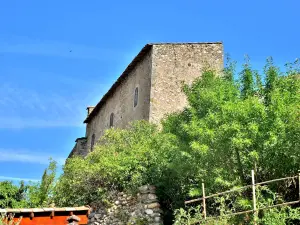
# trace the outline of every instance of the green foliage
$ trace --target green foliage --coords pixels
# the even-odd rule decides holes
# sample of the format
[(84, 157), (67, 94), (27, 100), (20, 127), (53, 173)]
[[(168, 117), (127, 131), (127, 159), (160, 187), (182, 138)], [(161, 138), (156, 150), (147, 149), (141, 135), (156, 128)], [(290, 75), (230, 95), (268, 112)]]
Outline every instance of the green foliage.
[(295, 174), (300, 166), (300, 154), (299, 150), (300, 136), (299, 108), (300, 104), (300, 82), (296, 75), (283, 74), (268, 61), (265, 70), (268, 86), (262, 83), (262, 79), (258, 73), (252, 70), (249, 61), (247, 61), (241, 74), (240, 72), (242, 82), (236, 82), (223, 77), (217, 77), (214, 71), (206, 71), (199, 80), (195, 81), (193, 85), (184, 89), (190, 105), (181, 113), (171, 115), (163, 122), (164, 132), (173, 134), (179, 139), (180, 148), (189, 158), (188, 164), (191, 169), (182, 172), (182, 177), (191, 172), (197, 174), (190, 182), (190, 187), (187, 191), (193, 190), (204, 180), (209, 192), (215, 192), (241, 185), (250, 183), (250, 171), (255, 167), (258, 180), (263, 180), (281, 177), (288, 175)]
[(255, 87), (254, 86), (254, 72), (251, 67), (250, 62), (250, 60), (248, 56), (245, 57), (245, 62), (243, 65), (243, 69), (240, 73), (241, 83), (241, 95), (244, 99), (250, 96), (253, 96)]
[[(253, 217), (251, 216), (245, 216), (241, 217), (235, 216), (227, 216), (215, 218), (207, 218), (205, 221), (201, 212), (193, 207), (188, 210), (181, 209), (175, 210), (175, 214), (174, 225), (185, 225), (194, 224), (217, 225), (240, 224), (254, 224)], [(261, 217), (256, 220), (256, 224), (267, 225), (279, 225), (294, 224), (298, 224), (300, 216), (300, 212), (299, 208), (294, 209), (290, 207), (286, 206), (281, 208), (273, 208), (263, 211)]]
[(20, 182), (20, 185), (16, 185), (9, 181), (4, 181), (0, 182), (0, 208), (13, 208), (36, 207), (45, 207), (49, 206), (52, 202), (53, 194), (53, 189), (55, 184), (56, 166), (56, 162), (50, 159), (50, 162), (48, 168), (44, 172), (41, 182), (36, 183), (32, 182), (25, 185), (23, 181)]
[[(236, 201), (232, 201), (228, 200), (233, 196), (225, 195), (217, 198), (214, 204), (215, 204), (218, 214), (213, 216), (208, 216), (206, 220), (204, 220), (202, 211), (200, 206), (196, 207), (190, 207), (187, 209), (182, 208), (175, 210), (174, 215), (175, 213), (174, 225), (198, 224), (223, 225), (232, 224), (254, 224), (254, 218), (253, 213), (244, 214), (240, 215), (229, 215), (235, 212), (239, 212), (250, 209), (248, 200), (244, 197), (243, 200), (246, 207), (245, 208), (240, 208), (240, 201), (242, 199)], [(265, 186), (261, 187), (257, 187), (257, 195), (258, 209), (259, 214), (256, 218), (255, 216), (256, 224), (267, 225), (275, 225), (298, 224), (300, 221), (300, 208), (293, 208), (289, 206), (284, 206), (271, 208), (276, 204), (282, 200), (280, 196)], [(238, 193), (232, 195), (235, 196), (240, 194)], [(266, 207), (272, 207), (270, 208), (264, 208)], [(239, 208), (241, 209), (237, 210)]]
[(197, 207), (191, 207), (187, 210), (182, 209), (184, 208), (177, 209), (174, 211), (175, 217), (174, 221), (174, 225), (179, 225), (183, 224), (186, 225), (190, 225), (199, 223), (203, 223), (201, 222), (205, 220), (201, 211), (201, 207), (199, 206)]
[(19, 225), (22, 219), (21, 218), (16, 221), (13, 220), (13, 216), (8, 217), (6, 214), (0, 214), (0, 225)]
[[(170, 161), (174, 160), (178, 160), (179, 153), (176, 153), (177, 147), (173, 136), (168, 134), (163, 134), (158, 130), (156, 126), (143, 121), (139, 121), (132, 124), (127, 130), (113, 129), (108, 130), (98, 143), (93, 152), (89, 154), (86, 158), (75, 157), (68, 160), (65, 166), (63, 175), (59, 180), (56, 187), (56, 193), (55, 197), (57, 205), (63, 205), (67, 204), (76, 205), (89, 204), (93, 202), (105, 197), (105, 192), (112, 190), (123, 190), (135, 192), (140, 185), (147, 184), (154, 184), (160, 187), (165, 188), (167, 182), (174, 182), (173, 178), (178, 176), (177, 172), (172, 168), (170, 168)], [(181, 194), (174, 192), (174, 188), (169, 189), (159, 189), (168, 196)]]
[(24, 184), (24, 182), (21, 182), (19, 186), (13, 184), (12, 182), (8, 181), (4, 181), (0, 182), (0, 208), (18, 208), (26, 206), (25, 195), (27, 187)]
[(275, 224), (278, 225), (295, 224), (299, 224), (300, 220), (299, 221), (300, 215), (300, 210), (299, 208), (283, 207), (281, 208), (275, 208), (266, 210), (263, 215), (261, 219), (259, 219), (260, 224), (265, 225), (271, 225)]
[(232, 61), (229, 55), (227, 55), (226, 57), (227, 61), (226, 59), (226, 65), (223, 72), (223, 77), (227, 80), (231, 81), (232, 83), (234, 80), (234, 76), (236, 68), (236, 61)]
[(56, 170), (57, 164), (54, 160), (50, 159), (50, 162), (48, 168), (46, 168), (44, 172), (42, 177), (41, 182), (35, 183), (30, 183), (28, 186), (28, 198), (27, 202), (30, 207), (45, 207), (50, 206), (50, 205), (53, 201), (52, 202), (53, 195), (53, 191), (55, 183)]
[(278, 79), (279, 75), (279, 68), (275, 67), (273, 63), (273, 59), (271, 58), (268, 59), (264, 69), (264, 74), (265, 72), (266, 78), (265, 93), (265, 102), (267, 105), (270, 104), (271, 98), (271, 94), (274, 90), (276, 86), (276, 83)]
[[(69, 159), (64, 167), (64, 172), (56, 185), (54, 198), (57, 205), (76, 205), (91, 204), (102, 199), (106, 199), (106, 193), (112, 190), (135, 192), (139, 185), (150, 184), (157, 186), (158, 194), (163, 207), (174, 210), (182, 207), (184, 199), (203, 194), (200, 188), (201, 181), (205, 181), (207, 193), (214, 193), (251, 183), (250, 170), (255, 169), (257, 181), (268, 180), (289, 175), (294, 175), (300, 167), (300, 118), (300, 84), (298, 63), (288, 64), (288, 70), (284, 73), (274, 66), (271, 58), (267, 61), (263, 76), (253, 69), (247, 58), (237, 82), (234, 80), (235, 74), (235, 63), (229, 62), (222, 75), (210, 70), (204, 71), (201, 78), (196, 80), (192, 85), (183, 87), (189, 104), (183, 111), (169, 115), (162, 123), (162, 129), (143, 121), (135, 122), (126, 130), (116, 129), (109, 129), (97, 144), (94, 151), (85, 158), (76, 157)], [(237, 196), (234, 207), (238, 209), (249, 209), (251, 202), (242, 196)], [(220, 198), (215, 204), (223, 205), (229, 200)], [(284, 199), (286, 189), (279, 188)]]

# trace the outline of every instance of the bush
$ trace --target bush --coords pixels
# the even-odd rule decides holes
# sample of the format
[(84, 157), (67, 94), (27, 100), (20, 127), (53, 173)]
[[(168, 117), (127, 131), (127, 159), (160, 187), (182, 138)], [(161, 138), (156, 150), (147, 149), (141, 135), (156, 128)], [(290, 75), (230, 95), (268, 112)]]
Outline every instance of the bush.
[(5, 214), (0, 214), (0, 225), (19, 225), (21, 222), (21, 217), (19, 220), (15, 221), (13, 220), (13, 216), (10, 216), (10, 217)]
[[(155, 184), (165, 195), (170, 196), (181, 193), (173, 193), (174, 187), (179, 181), (174, 182), (174, 178), (179, 176), (170, 163), (172, 161), (178, 160), (178, 148), (175, 139), (173, 135), (161, 133), (156, 126), (143, 121), (133, 122), (127, 130), (113, 129), (108, 130), (95, 147), (93, 152), (89, 154), (86, 158), (75, 157), (68, 160), (64, 168), (64, 174), (59, 180), (56, 187), (56, 203), (60, 205), (80, 205), (95, 202), (104, 197), (106, 192), (113, 190), (135, 192), (140, 185), (147, 184)], [(64, 193), (68, 193), (67, 197)]]

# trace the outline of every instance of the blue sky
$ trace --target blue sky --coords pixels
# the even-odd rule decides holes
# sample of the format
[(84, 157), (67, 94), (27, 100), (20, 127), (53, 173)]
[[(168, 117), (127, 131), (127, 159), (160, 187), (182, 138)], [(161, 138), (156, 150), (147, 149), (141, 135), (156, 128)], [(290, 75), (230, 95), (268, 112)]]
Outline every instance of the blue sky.
[(75, 138), (85, 135), (84, 121), (86, 114), (86, 106), (95, 105), (142, 47), (149, 42), (180, 42), (223, 41), (225, 53), (230, 53), (231, 57), (241, 62), (245, 53), (249, 55), (253, 64), (258, 68), (264, 64), (266, 57), (273, 56), (276, 63), (281, 65), (300, 56), (300, 13), (300, 0), (263, 0), (242, 1), (234, 0), (212, 0), (208, 1), (194, 0), (179, 1), (175, 0), (129, 1), (107, 1), (91, 0), (87, 1), (69, 0), (60, 1), (20, 0), (0, 0), (0, 149), (0, 180), (9, 179), (16, 181), (23, 179), (39, 180), (50, 156), (62, 164), (74, 145)]

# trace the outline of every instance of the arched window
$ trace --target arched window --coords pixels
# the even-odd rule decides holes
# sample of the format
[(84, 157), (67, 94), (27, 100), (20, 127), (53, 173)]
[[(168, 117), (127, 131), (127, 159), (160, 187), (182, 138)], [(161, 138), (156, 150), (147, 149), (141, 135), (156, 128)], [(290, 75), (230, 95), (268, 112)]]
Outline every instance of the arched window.
[(95, 134), (93, 134), (91, 140), (91, 150), (92, 152), (95, 142)]
[(138, 103), (138, 87), (136, 87), (134, 93), (134, 107), (136, 107)]
[(114, 123), (114, 113), (111, 113), (110, 118), (110, 127), (113, 127)]

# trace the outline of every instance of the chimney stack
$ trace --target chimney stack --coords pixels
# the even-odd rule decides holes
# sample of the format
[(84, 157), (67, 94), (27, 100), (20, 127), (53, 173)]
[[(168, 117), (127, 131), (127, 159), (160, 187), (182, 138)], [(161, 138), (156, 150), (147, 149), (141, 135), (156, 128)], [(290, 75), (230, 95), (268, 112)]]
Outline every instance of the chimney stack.
[(95, 107), (93, 106), (88, 106), (87, 109), (87, 116), (89, 116), (91, 112), (92, 112)]

